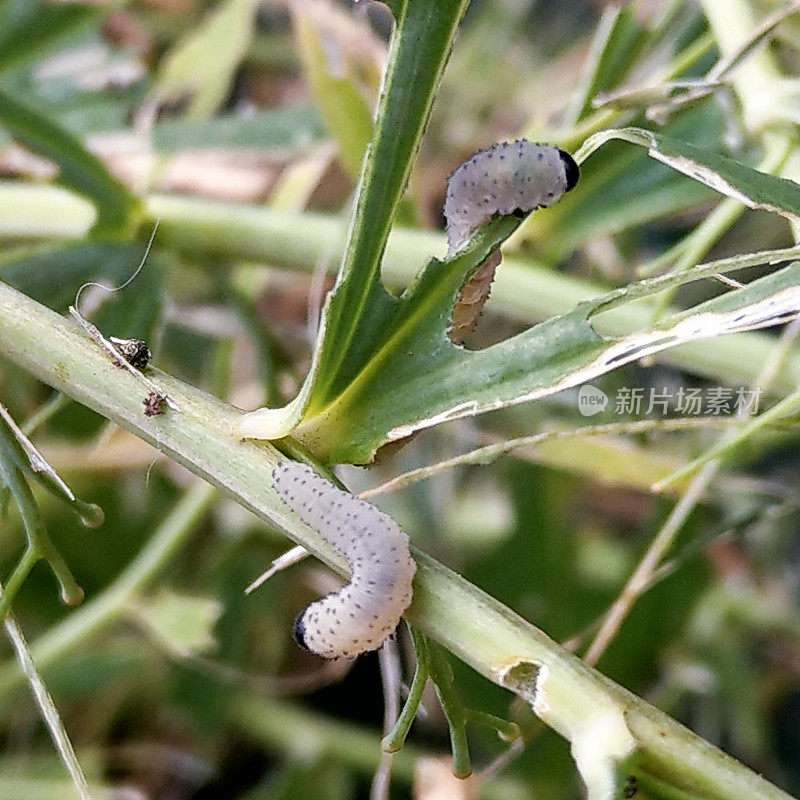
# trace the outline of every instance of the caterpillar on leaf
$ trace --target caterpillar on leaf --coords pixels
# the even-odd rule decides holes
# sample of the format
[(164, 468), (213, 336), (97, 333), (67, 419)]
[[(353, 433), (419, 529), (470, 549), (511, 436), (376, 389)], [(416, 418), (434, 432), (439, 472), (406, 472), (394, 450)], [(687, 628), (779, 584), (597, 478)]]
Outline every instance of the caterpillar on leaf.
[[(580, 169), (569, 154), (553, 146), (532, 143), (522, 139), (514, 142), (497, 144), (478, 152), (458, 167), (449, 177), (444, 211), (448, 241), (448, 257), (453, 255), (470, 237), (475, 230), (486, 223), (495, 215), (524, 214), (540, 207), (548, 207), (577, 184)], [(501, 259), (499, 250), (489, 256), (462, 287), (453, 311), (448, 336), (456, 344), (462, 344), (467, 334), (473, 330), (488, 297), (495, 270)]]

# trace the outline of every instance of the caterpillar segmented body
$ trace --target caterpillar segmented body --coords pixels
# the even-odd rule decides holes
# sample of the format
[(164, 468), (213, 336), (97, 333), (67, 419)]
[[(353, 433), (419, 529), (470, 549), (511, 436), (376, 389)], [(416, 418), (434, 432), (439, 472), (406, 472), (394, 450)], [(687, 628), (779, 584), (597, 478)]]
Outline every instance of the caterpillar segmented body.
[[(569, 154), (555, 147), (519, 140), (514, 142), (497, 144), (478, 152), (456, 169), (449, 177), (444, 211), (448, 241), (448, 256), (453, 255), (470, 237), (473, 232), (496, 215), (523, 214), (554, 203), (577, 183), (579, 176), (578, 166)], [(498, 251), (489, 256), (462, 288), (454, 309), (448, 334), (451, 341), (460, 345), (466, 336), (475, 326), (488, 296), (495, 271), (502, 257)]]
[(352, 580), (339, 591), (312, 603), (296, 618), (293, 635), (299, 644), (318, 655), (328, 658), (350, 657), (378, 648), (397, 626), (412, 597), (412, 581), (417, 566), (410, 554), (408, 536), (390, 517), (371, 505), (336, 487), (318, 475), (308, 466), (292, 461), (277, 463), (272, 473), (273, 485), (283, 500), (303, 521), (322, 535), (349, 563)]

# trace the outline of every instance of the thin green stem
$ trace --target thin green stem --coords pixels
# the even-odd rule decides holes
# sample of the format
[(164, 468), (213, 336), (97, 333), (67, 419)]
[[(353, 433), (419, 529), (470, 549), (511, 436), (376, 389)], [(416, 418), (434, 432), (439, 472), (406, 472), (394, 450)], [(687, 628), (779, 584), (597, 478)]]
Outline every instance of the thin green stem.
[[(759, 133), (773, 121), (773, 110), (770, 103), (765, 101), (765, 91), (778, 84), (782, 76), (770, 50), (764, 47), (752, 55), (736, 70), (731, 79), (742, 106), (742, 117), (747, 129)], [(724, 56), (731, 56), (738, 52), (743, 42), (747, 42), (758, 27), (752, 3), (748, 0), (700, 0), (700, 4), (711, 28), (713, 34)]]
[(497, 732), (498, 736), (504, 741), (508, 743), (512, 743), (521, 737), (521, 731), (519, 725), (516, 723), (488, 713), (468, 708), (465, 713), (468, 722), (487, 727)]
[(567, 439), (606, 436), (632, 435), (655, 432), (670, 432), (692, 430), (706, 430), (711, 427), (730, 427), (737, 424), (737, 420), (718, 417), (699, 417), (678, 419), (650, 419), (586, 426), (571, 429), (547, 431), (480, 447), (454, 457), (403, 473), (382, 484), (361, 492), (359, 496), (363, 499), (395, 491), (417, 482), (425, 480), (460, 466), (492, 463), (503, 456), (523, 447), (534, 447), (545, 443)]
[(13, 573), (6, 591), (0, 599), (0, 609), (6, 614), (16, 593), (35, 562), (40, 559), (46, 559), (60, 585), (62, 598), (68, 605), (77, 605), (83, 600), (83, 591), (78, 585), (65, 562), (51, 542), (46, 530), (31, 490), (16, 462), (17, 453), (9, 431), (4, 425), (0, 425), (0, 477), (13, 496), (21, 515), (28, 542), (28, 546), (18, 569)]
[(453, 691), (453, 672), (445, 654), (439, 645), (429, 641), (427, 649), (430, 676), (448, 724), (453, 758), (453, 773), (458, 777), (467, 778), (472, 772), (466, 729), (467, 716), (464, 708)]
[(781, 400), (769, 409), (746, 423), (733, 435), (725, 439), (702, 455), (659, 481), (653, 487), (653, 491), (660, 492), (674, 484), (685, 479), (712, 461), (723, 458), (751, 437), (755, 433), (768, 426), (779, 424), (782, 420), (795, 414), (800, 410), (800, 390)]
[[(631, 109), (606, 106), (597, 109), (580, 120), (570, 128), (543, 131), (538, 127), (531, 127), (523, 133), (526, 138), (539, 139), (546, 132), (546, 139), (558, 142), (564, 149), (572, 150), (578, 147), (586, 138), (602, 129), (618, 125), (626, 118), (631, 118)], [(661, 73), (652, 79), (655, 84), (673, 80), (706, 54), (715, 44), (713, 36), (706, 34), (700, 36), (684, 48)]]
[[(40, 675), (24, 636), (15, 619), (10, 615), (3, 621), (4, 628), (14, 648), (20, 668), (26, 679), (53, 741), (66, 768), (75, 789), (81, 800), (91, 800), (91, 793), (85, 776), (60, 715)], [(0, 597), (0, 602), (5, 596), (6, 587)]]
[(34, 480), (58, 500), (66, 504), (71, 511), (76, 514), (84, 525), (95, 528), (100, 526), (104, 520), (104, 513), (100, 507), (77, 498), (51, 466), (38, 451), (23, 430), (18, 427), (6, 409), (0, 403), (0, 435), (4, 439), (13, 460), (24, 475)]
[[(45, 669), (71, 653), (122, 616), (131, 600), (151, 582), (180, 550), (213, 503), (217, 496), (215, 489), (204, 482), (197, 482), (184, 496), (156, 530), (148, 544), (110, 586), (35, 641), (31, 648), (39, 669)], [(7, 700), (10, 693), (21, 684), (23, 677), (16, 664), (8, 661), (0, 664), (0, 701)], [(0, 599), (0, 603), (8, 591), (8, 586)]]
[(427, 648), (427, 642), (424, 636), (413, 627), (409, 626), (416, 657), (416, 666), (408, 696), (401, 712), (393, 728), (382, 740), (382, 747), (385, 752), (394, 753), (402, 748), (418, 711), (429, 674)]
[(61, 599), (67, 606), (78, 606), (84, 599), (84, 591), (76, 582), (66, 562), (53, 544), (48, 535), (41, 537), (38, 546), (42, 558), (46, 560), (61, 586)]
[(709, 465), (692, 483), (675, 506), (651, 543), (617, 599), (606, 614), (600, 627), (583, 658), (585, 662), (592, 665), (596, 664), (621, 625), (623, 620), (636, 600), (650, 584), (652, 576), (671, 546), (676, 536), (699, 501), (706, 488), (716, 473), (716, 466)]
[(21, 428), (26, 435), (30, 436), (43, 425), (50, 420), (64, 408), (69, 405), (72, 401), (69, 397), (60, 393), (54, 393), (48, 400), (41, 404), (31, 416), (22, 423)]
[(36, 563), (40, 560), (40, 556), (29, 546), (28, 546), (12, 572), (0, 596), (0, 619), (5, 619), (9, 612), (12, 604), (21, 587)]
[[(652, 584), (655, 573), (678, 533), (717, 475), (722, 463), (721, 458), (711, 458), (691, 480), (688, 486), (656, 535), (617, 599), (604, 617), (599, 629), (584, 658), (587, 663), (596, 664), (637, 599)], [(787, 356), (798, 332), (797, 325), (793, 323), (782, 335), (774, 360), (763, 365), (756, 387), (761, 391), (767, 389), (779, 369), (782, 359)], [(714, 449), (720, 449), (737, 437), (735, 428)]]

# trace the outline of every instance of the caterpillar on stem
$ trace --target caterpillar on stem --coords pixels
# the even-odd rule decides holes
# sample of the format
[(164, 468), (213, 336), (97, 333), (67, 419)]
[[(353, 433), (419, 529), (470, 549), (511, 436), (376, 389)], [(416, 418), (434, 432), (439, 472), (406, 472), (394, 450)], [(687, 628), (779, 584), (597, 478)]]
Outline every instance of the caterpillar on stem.
[(311, 652), (326, 658), (352, 657), (378, 648), (397, 626), (412, 597), (412, 581), (417, 566), (410, 554), (408, 536), (390, 517), (370, 504), (340, 489), (321, 477), (309, 467), (294, 461), (281, 461), (274, 467), (272, 475), (273, 485), (284, 502), (307, 524), (315, 530), (347, 560), (351, 571), (351, 581), (340, 590), (310, 604), (295, 620), (293, 631), (296, 641)]

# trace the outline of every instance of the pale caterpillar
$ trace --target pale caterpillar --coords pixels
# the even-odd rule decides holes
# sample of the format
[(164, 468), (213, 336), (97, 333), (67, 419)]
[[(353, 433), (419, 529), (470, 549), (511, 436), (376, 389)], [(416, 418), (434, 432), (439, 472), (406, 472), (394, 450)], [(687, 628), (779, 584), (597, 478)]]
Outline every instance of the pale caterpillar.
[[(575, 186), (579, 177), (578, 166), (569, 154), (555, 147), (519, 140), (512, 143), (502, 143), (478, 152), (460, 166), (450, 175), (444, 209), (448, 241), (448, 257), (453, 255), (470, 237), (473, 232), (496, 215), (522, 214), (550, 205)], [(461, 289), (458, 300), (453, 310), (448, 336), (453, 343), (461, 344), (466, 336), (475, 326), (488, 297), (495, 270), (501, 259), (499, 250), (486, 259)]]
[(295, 620), (293, 632), (298, 643), (315, 654), (328, 658), (351, 657), (378, 648), (397, 626), (412, 597), (412, 581), (417, 566), (410, 554), (408, 537), (390, 517), (373, 506), (334, 486), (307, 466), (294, 461), (281, 461), (272, 472), (273, 485), (284, 502), (307, 524), (314, 529), (347, 560), (351, 573), (351, 581), (340, 590), (310, 604)]

